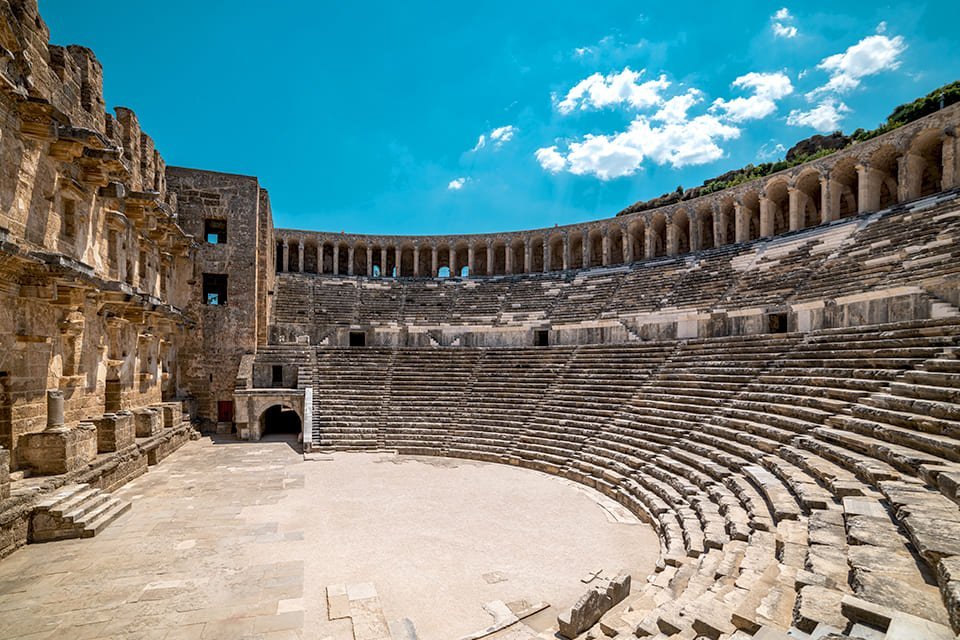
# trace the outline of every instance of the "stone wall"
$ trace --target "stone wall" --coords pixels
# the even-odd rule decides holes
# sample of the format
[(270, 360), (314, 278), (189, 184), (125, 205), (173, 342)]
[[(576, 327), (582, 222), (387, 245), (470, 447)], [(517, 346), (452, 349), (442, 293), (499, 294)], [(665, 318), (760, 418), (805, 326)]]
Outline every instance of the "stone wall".
[[(73, 429), (108, 412), (139, 407), (178, 395), (178, 353), (186, 329), (196, 323), (184, 315), (182, 305), (192, 297), (192, 240), (177, 224), (175, 198), (166, 192), (165, 163), (130, 109), (118, 108), (115, 116), (104, 112), (101, 66), (89, 48), (48, 45), (49, 32), (38, 13), (35, 0), (0, 1), (0, 43), (8, 54), (0, 65), (0, 303), (0, 445), (10, 450), (12, 469), (20, 470), (24, 462), (17, 453), (23, 438), (47, 429), (46, 392), (52, 389), (64, 392), (64, 429)], [(51, 437), (46, 439), (69, 448), (72, 437)], [(38, 470), (46, 465), (32, 458), (29, 465)], [(52, 455), (51, 461), (65, 457), (66, 449)]]
[[(217, 402), (231, 402), (239, 363), (242, 355), (256, 352), (259, 334), (265, 334), (269, 308), (268, 296), (274, 275), (262, 267), (272, 261), (272, 219), (267, 194), (259, 186), (257, 178), (175, 167), (167, 167), (168, 188), (177, 196), (180, 224), (187, 233), (203, 239), (208, 220), (225, 225), (226, 242), (213, 243), (204, 241), (199, 244), (194, 257), (195, 294), (186, 306), (187, 313), (199, 319), (198, 330), (189, 335), (181, 360), (184, 387), (197, 399), (199, 418), (215, 423), (218, 417)], [(226, 304), (208, 304), (201, 294), (204, 275), (227, 277)]]

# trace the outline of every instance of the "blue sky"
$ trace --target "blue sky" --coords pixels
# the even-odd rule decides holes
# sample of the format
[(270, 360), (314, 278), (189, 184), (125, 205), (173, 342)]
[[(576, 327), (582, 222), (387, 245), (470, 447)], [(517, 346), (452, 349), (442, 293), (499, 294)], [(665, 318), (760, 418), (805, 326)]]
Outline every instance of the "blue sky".
[(518, 230), (609, 217), (633, 202), (702, 181), (748, 163), (779, 159), (794, 141), (821, 131), (875, 127), (895, 106), (960, 77), (960, 51), (955, 30), (960, 18), (957, 1), (885, 3), (667, 3), (569, 0), (466, 3), (364, 3), (165, 0), (161, 2), (39, 0), (54, 43), (89, 45), (104, 64), (106, 104), (133, 108), (169, 164), (256, 175), (270, 192), (276, 226), (362, 233), (432, 234)]

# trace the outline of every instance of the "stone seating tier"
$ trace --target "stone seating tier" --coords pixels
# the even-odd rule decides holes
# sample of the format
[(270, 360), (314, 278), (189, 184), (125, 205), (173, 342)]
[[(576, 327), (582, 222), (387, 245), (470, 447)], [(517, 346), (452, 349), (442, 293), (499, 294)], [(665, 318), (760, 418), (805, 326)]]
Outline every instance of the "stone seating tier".
[(547, 323), (559, 327), (634, 316), (643, 313), (689, 311), (703, 312), (763, 308), (781, 311), (785, 305), (834, 300), (848, 296), (863, 296), (904, 287), (921, 292), (927, 301), (956, 316), (956, 293), (960, 270), (960, 191), (953, 190), (881, 211), (775, 237), (715, 248), (671, 258), (660, 258), (624, 265), (569, 271), (458, 279), (398, 278), (378, 279), (296, 273), (278, 273), (274, 323), (281, 329), (286, 326), (332, 329), (349, 326), (392, 328), (414, 327), (526, 327)]
[(864, 607), (880, 607), (888, 617), (872, 617), (875, 628), (919, 620), (940, 632), (951, 624), (948, 606), (956, 597), (955, 559), (960, 555), (960, 510), (956, 493), (960, 478), (960, 400), (958, 396), (960, 320), (945, 319), (791, 334), (551, 348), (316, 348), (314, 441), (323, 449), (386, 449), (411, 454), (454, 456), (522, 466), (563, 476), (597, 488), (639, 514), (660, 533), (663, 561), (618, 619), (631, 632), (732, 637), (764, 629), (803, 632), (829, 626), (848, 631), (864, 623)]

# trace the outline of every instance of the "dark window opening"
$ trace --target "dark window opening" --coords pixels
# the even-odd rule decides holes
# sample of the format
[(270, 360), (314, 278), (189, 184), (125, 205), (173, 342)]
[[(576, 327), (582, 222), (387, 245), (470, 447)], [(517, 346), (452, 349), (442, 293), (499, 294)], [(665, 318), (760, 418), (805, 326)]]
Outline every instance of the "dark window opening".
[(225, 244), (227, 241), (227, 223), (225, 220), (211, 219), (205, 219), (204, 236), (207, 243), (214, 244)]
[(218, 422), (232, 422), (234, 413), (234, 404), (232, 400), (222, 400), (217, 403)]
[(351, 331), (349, 334), (349, 346), (354, 347), (361, 347), (365, 346), (366, 340), (366, 335), (364, 332), (356, 331)]
[(62, 224), (61, 229), (62, 235), (66, 238), (73, 238), (76, 233), (76, 201), (64, 198), (62, 202)]
[(227, 275), (223, 274), (203, 274), (203, 304), (214, 306), (222, 306), (227, 304)]
[(111, 266), (116, 266), (117, 262), (118, 249), (117, 248), (117, 232), (114, 230), (109, 230), (108, 233), (107, 243), (108, 249), (108, 261)]
[(283, 365), (272, 365), (272, 386), (281, 386), (283, 383)]
[(549, 330), (534, 330), (534, 346), (542, 347), (549, 346)]
[(787, 313), (768, 314), (768, 333), (787, 333), (788, 329), (787, 318)]
[(138, 266), (138, 277), (141, 279), (145, 279), (147, 274), (147, 260), (145, 251), (140, 251), (139, 255)]

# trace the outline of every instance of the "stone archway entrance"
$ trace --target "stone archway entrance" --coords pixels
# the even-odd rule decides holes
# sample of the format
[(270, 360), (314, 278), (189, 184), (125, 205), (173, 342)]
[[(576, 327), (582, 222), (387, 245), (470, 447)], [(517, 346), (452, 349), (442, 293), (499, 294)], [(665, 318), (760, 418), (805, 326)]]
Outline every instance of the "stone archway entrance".
[(279, 404), (275, 404), (264, 411), (260, 417), (260, 431), (261, 437), (273, 435), (299, 435), (302, 431), (302, 422), (300, 417), (295, 409)]

